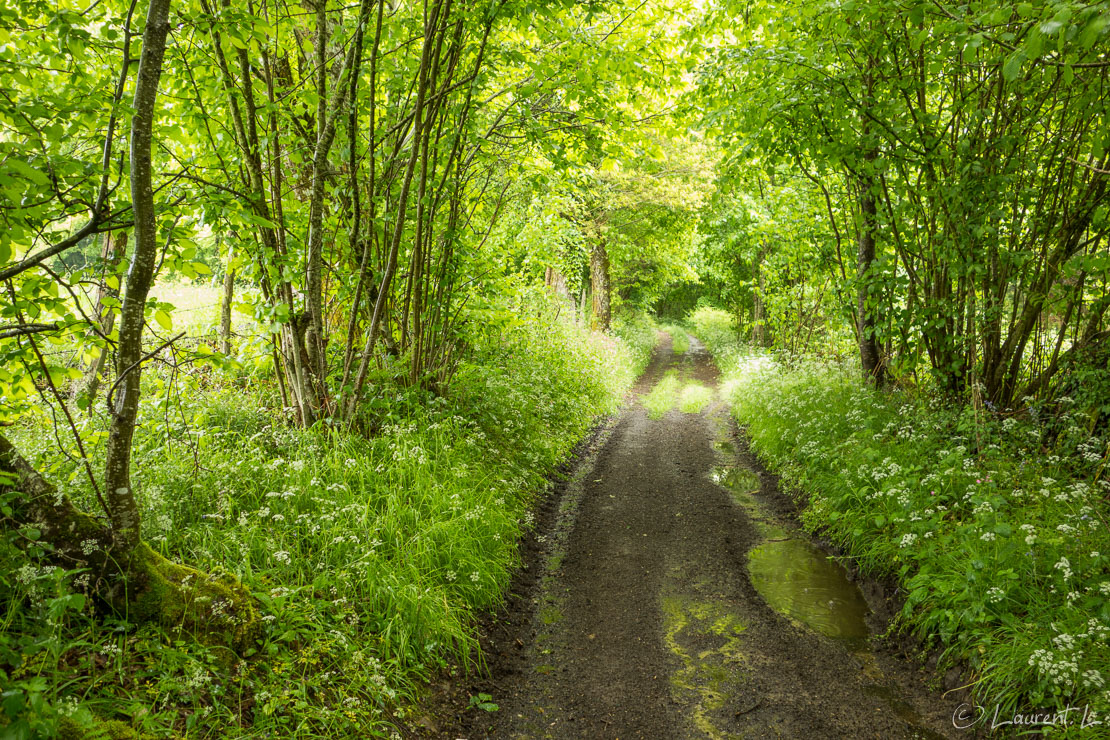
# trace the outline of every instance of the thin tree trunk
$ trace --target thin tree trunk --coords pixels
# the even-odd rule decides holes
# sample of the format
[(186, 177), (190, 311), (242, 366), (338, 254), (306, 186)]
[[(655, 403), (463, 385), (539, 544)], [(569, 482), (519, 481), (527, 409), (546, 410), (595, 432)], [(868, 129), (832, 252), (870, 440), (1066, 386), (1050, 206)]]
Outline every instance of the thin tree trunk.
[(153, 280), (158, 249), (158, 237), (152, 178), (152, 127), (169, 26), (168, 19), (170, 0), (151, 0), (144, 30), (142, 50), (135, 89), (130, 141), (130, 176), (135, 243), (121, 312), (117, 358), (117, 378), (111, 405), (111, 420), (106, 447), (105, 495), (112, 527), (114, 557), (125, 562), (132, 556), (140, 540), (140, 513), (130, 477), (132, 443), (141, 393), (140, 384), (143, 356), (142, 339), (147, 296)]
[[(356, 351), (355, 339), (364, 288), (370, 277), (371, 248), (377, 233), (373, 227), (376, 215), (376, 139), (377, 69), (385, 0), (379, 0), (374, 39), (370, 54), (369, 79), (369, 103), (368, 148), (366, 156), (369, 163), (368, 194), (369, 220), (370, 225), (364, 239), (355, 294), (351, 305), (340, 388), (344, 393), (350, 378), (350, 374)], [(355, 210), (351, 244), (353, 248), (358, 238), (360, 216), (358, 191), (357, 164), (357, 84), (359, 75), (355, 74), (351, 77), (350, 156), (352, 173), (351, 187), (355, 194)], [(361, 51), (356, 63), (356, 68), (361, 66)], [(361, 37), (355, 41), (361, 46)]]
[(860, 230), (858, 239), (857, 267), (859, 283), (857, 291), (857, 313), (859, 324), (858, 338), (861, 363), (864, 376), (876, 385), (882, 385), (884, 380), (884, 369), (875, 334), (876, 329), (873, 309), (870, 305), (870, 292), (876, 253), (875, 231), (876, 205), (871, 189), (871, 182), (869, 176), (860, 177)]
[(220, 337), (220, 350), (223, 355), (230, 355), (231, 349), (232, 301), (233, 303), (236, 271), (229, 266), (225, 270), (221, 308)]
[[(83, 405), (89, 412), (93, 409), (107, 354), (107, 348), (98, 349), (86, 369), (83, 379), (72, 396), (79, 406)], [(120, 294), (118, 288), (111, 287), (105, 277), (98, 288), (94, 314), (102, 334), (109, 335), (114, 327), (115, 312), (107, 309), (104, 303), (106, 298), (118, 300)], [(127, 241), (127, 232), (105, 232), (102, 256), (105, 261), (105, 276), (112, 276), (117, 272), (117, 267), (125, 253)]]
[[(397, 264), (398, 252), (404, 228), (410, 189), (421, 147), (421, 140), (424, 129), (424, 105), (433, 50), (436, 54), (443, 39), (436, 32), (441, 11), (446, 12), (440, 2), (433, 2), (429, 10), (429, 16), (426, 20), (424, 43), (418, 79), (413, 121), (413, 137), (410, 156), (402, 180), (387, 263), (379, 288), (368, 334), (356, 376), (354, 389), (345, 415), (348, 420), (352, 419), (359, 403), (383, 317), (385, 305)], [(445, 0), (445, 4), (449, 7), (451, 0)]]
[(611, 318), (611, 296), (610, 263), (607, 249), (599, 229), (590, 257), (590, 270), (592, 303), (591, 310), (591, 325), (594, 329), (606, 331), (610, 328)]
[(762, 266), (768, 248), (764, 243), (758, 252), (752, 264), (753, 280), (755, 287), (753, 294), (753, 304), (752, 339), (753, 343), (760, 347), (769, 347), (772, 343), (769, 329), (767, 325), (767, 316), (765, 300), (766, 279)]

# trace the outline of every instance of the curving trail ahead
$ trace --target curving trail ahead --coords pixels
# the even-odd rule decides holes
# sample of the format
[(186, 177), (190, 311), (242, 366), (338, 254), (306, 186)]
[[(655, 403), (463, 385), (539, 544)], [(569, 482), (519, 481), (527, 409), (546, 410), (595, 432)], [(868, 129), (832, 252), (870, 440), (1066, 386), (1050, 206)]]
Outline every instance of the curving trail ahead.
[[(651, 364), (635, 388), (633, 401), (597, 435), (548, 503), (525, 549), (525, 562), (506, 609), (486, 625), (482, 641), (489, 674), (439, 688), (444, 711), (438, 719), (425, 718), (421, 734), (457, 738), (848, 738), (960, 737), (950, 722), (957, 702), (927, 691), (915, 669), (868, 645), (868, 629), (882, 628), (859, 594), (798, 529), (791, 505), (743, 444), (716, 393), (717, 371), (697, 340), (683, 356), (673, 352), (670, 338), (664, 335)], [(468, 695), (489, 694), (500, 710), (488, 713), (465, 708)], [(678, 387), (669, 411), (665, 392)]]

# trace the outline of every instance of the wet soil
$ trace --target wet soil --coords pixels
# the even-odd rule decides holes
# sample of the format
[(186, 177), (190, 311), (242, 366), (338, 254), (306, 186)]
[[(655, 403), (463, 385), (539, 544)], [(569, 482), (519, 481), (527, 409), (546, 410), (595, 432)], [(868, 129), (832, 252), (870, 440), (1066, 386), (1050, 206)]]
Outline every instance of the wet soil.
[[(665, 334), (623, 412), (595, 431), (538, 513), (537, 528), (522, 544), (524, 560), (503, 610), (486, 618), (481, 634), (483, 670), (438, 682), (428, 709), (411, 732), (417, 736), (460, 738), (879, 738), (958, 737), (950, 721), (958, 701), (926, 688), (923, 672), (884, 649), (874, 636), (884, 631), (890, 613), (874, 595), (860, 589), (798, 526), (793, 504), (749, 451), (716, 392), (717, 371), (696, 339), (684, 355), (675, 355)], [(641, 401), (669, 375), (675, 398), (670, 406), (657, 390), (648, 410)], [(702, 387), (714, 390), (708, 403), (684, 401), (682, 384), (703, 399)], [(468, 706), (478, 694), (490, 695), (496, 712)]]

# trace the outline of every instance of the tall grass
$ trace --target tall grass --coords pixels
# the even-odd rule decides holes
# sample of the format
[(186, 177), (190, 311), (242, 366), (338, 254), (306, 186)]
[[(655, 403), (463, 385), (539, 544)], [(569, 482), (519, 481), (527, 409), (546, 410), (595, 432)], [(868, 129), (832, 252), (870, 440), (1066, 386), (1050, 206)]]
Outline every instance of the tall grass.
[(1034, 405), (1020, 414), (948, 407), (926, 395), (878, 392), (864, 386), (854, 369), (810, 360), (779, 362), (736, 346), (726, 315), (705, 311), (690, 317), (694, 328), (719, 359), (736, 418), (745, 426), (757, 453), (805, 497), (804, 523), (837, 541), (864, 571), (897, 579), (906, 594), (900, 625), (942, 651), (947, 663), (967, 666), (977, 700), (992, 709), (999, 704), (1003, 715), (1040, 708), (1084, 707), (1102, 719), (1110, 709), (1110, 533), (1107, 528), (1106, 440), (1090, 434), (1084, 417), (1064, 401), (1052, 407)]
[[(654, 335), (641, 320), (625, 322), (626, 342), (545, 317), (523, 318), (497, 337), (479, 337), (474, 357), (461, 366), (449, 391), (440, 397), (382, 382), (371, 403), (379, 429), (369, 436), (324, 429), (302, 430), (287, 425), (269, 387), (252, 390), (231, 382), (192, 386), (171, 409), (149, 402), (134, 454), (145, 538), (168, 557), (239, 577), (261, 603), (266, 635), (255, 656), (229, 663), (226, 655), (156, 629), (93, 617), (63, 574), (28, 557), (8, 540), (0, 548), (0, 677), (13, 698), (3, 705), (13, 728), (19, 722), (27, 737), (50, 737), (61, 731), (115, 717), (154, 736), (334, 738), (389, 736), (426, 677), (452, 660), (468, 666), (475, 647), (475, 615), (500, 600), (517, 559), (516, 541), (531, 524), (531, 506), (552, 467), (564, 458), (597, 416), (613, 410), (649, 355)], [(76, 498), (92, 506), (76, 468), (51, 449), (42, 419), (15, 430), (20, 446)]]

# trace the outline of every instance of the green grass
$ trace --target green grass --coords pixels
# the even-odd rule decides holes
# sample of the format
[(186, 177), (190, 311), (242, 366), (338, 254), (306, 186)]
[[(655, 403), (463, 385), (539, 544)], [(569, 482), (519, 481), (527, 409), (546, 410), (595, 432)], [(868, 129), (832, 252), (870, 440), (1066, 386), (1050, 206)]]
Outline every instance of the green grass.
[(684, 382), (676, 369), (666, 370), (663, 376), (643, 399), (643, 403), (651, 419), (659, 419), (672, 409), (677, 408), (684, 413), (699, 413), (711, 403), (714, 396), (713, 390), (697, 382)]
[(684, 413), (699, 413), (703, 410), (712, 402), (714, 394), (713, 390), (699, 383), (693, 382), (684, 385), (678, 397), (678, 409)]
[[(27, 723), (29, 737), (53, 737), (62, 721), (122, 720), (152, 736), (320, 738), (389, 737), (394, 723), (403, 722), (424, 680), (453, 661), (468, 666), (475, 655), (475, 616), (501, 599), (517, 559), (516, 540), (531, 526), (533, 501), (549, 474), (599, 415), (612, 410), (648, 359), (655, 332), (642, 320), (626, 321), (627, 341), (590, 333), (576, 325), (532, 317), (476, 346), (446, 395), (434, 396), (377, 379), (368, 410), (380, 427), (373, 436), (289, 427), (267, 382), (203, 372), (178, 376), (174, 403), (158, 393), (167, 380), (152, 371), (134, 455), (145, 539), (170, 558), (239, 577), (260, 602), (266, 635), (256, 654), (241, 662), (154, 628), (93, 616), (64, 576), (15, 548), (10, 537), (0, 542), (0, 682), (14, 694), (3, 704), (8, 716)], [(6, 431), (35, 464), (87, 508), (94, 508), (80, 472), (54, 449), (48, 417), (41, 413)]]
[(681, 327), (672, 324), (660, 327), (672, 337), (672, 349), (675, 355), (682, 356), (689, 350), (690, 344), (689, 337), (686, 331)]
[(968, 665), (976, 700), (990, 708), (1000, 703), (1003, 714), (1043, 707), (1087, 706), (1104, 718), (1110, 709), (1110, 540), (1105, 513), (1110, 486), (1102, 476), (1107, 443), (1087, 431), (1084, 414), (1066, 402), (1050, 408), (1034, 406), (1023, 414), (998, 414), (944, 406), (927, 396), (877, 392), (863, 386), (854, 371), (814, 361), (794, 362), (788, 367), (737, 347), (722, 312), (702, 312), (691, 320), (726, 374), (725, 390), (757, 453), (805, 497), (804, 524), (836, 540), (865, 572), (897, 578), (907, 595), (899, 624), (942, 651), (947, 664)]
[(647, 395), (643, 398), (643, 404), (648, 411), (650, 419), (659, 419), (675, 406), (681, 384), (676, 370), (668, 370)]

